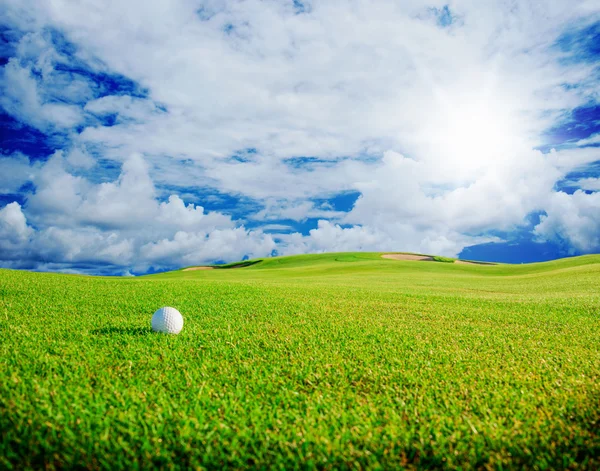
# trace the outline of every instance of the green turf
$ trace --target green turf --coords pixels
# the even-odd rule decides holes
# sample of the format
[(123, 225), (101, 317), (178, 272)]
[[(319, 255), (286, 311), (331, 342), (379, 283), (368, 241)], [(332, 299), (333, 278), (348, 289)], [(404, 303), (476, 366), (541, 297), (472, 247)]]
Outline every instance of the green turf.
[[(386, 260), (373, 253), (346, 253), (266, 259), (242, 269), (174, 272), (139, 278), (100, 278), (0, 270), (0, 468), (201, 468), (438, 469), (600, 469), (600, 255), (537, 264), (484, 266)], [(149, 327), (152, 312), (165, 304), (178, 308), (185, 317), (184, 330), (177, 336), (154, 334)]]

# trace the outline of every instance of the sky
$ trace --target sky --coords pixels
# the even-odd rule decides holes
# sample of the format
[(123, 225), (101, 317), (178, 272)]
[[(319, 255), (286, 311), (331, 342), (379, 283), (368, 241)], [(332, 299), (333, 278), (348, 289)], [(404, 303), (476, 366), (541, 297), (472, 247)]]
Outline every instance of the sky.
[(412, 0), (128, 0), (0, 0), (0, 266), (7, 268), (112, 275), (138, 275), (188, 266), (278, 255), (342, 251), (405, 251), (520, 264), (600, 251), (600, 0), (489, 0), (424, 1)]

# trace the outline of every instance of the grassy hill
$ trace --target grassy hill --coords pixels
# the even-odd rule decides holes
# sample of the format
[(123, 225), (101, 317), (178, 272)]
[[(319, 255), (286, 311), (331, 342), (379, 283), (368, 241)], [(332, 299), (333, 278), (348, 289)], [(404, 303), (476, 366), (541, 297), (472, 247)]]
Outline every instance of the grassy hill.
[[(600, 256), (594, 255), (526, 265), (461, 265), (450, 263), (385, 260), (377, 253), (342, 253), (269, 258), (243, 268), (172, 272), (136, 278), (104, 278), (0, 270), (0, 467), (128, 469), (155, 466), (173, 468), (364, 468), (599, 469), (600, 457)], [(165, 304), (178, 308), (186, 319), (183, 331), (177, 336), (154, 334), (149, 328), (152, 312)]]

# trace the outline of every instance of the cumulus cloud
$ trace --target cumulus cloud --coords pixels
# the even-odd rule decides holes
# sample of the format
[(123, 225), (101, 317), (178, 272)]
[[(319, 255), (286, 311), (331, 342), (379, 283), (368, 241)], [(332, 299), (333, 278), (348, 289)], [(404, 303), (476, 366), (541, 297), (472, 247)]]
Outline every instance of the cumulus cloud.
[[(584, 41), (560, 45), (561, 34), (581, 31), (600, 19), (595, 1), (552, 1), (541, 12), (536, 2), (424, 1), (337, 1), (285, 2), (280, 0), (137, 2), (88, 2), (7, 0), (7, 19), (24, 32), (2, 74), (1, 106), (14, 117), (47, 133), (63, 133), (66, 144), (34, 172), (21, 156), (6, 164), (16, 175), (0, 185), (13, 192), (28, 180), (36, 186), (23, 209), (29, 223), (39, 229), (31, 240), (40, 240), (34, 251), (52, 262), (101, 260), (132, 265), (194, 263), (211, 258), (233, 259), (241, 255), (336, 250), (404, 250), (455, 255), (468, 245), (497, 240), (489, 234), (523, 228), (531, 212), (545, 212), (548, 216), (534, 231), (539, 239), (559, 238), (578, 251), (597, 250), (591, 219), (599, 203), (594, 194), (563, 195), (554, 186), (572, 172), (600, 159), (595, 135), (545, 154), (536, 149), (545, 144), (545, 131), (569, 120), (571, 110), (594, 102), (600, 94), (595, 64), (583, 59)], [(241, 221), (233, 221), (231, 206), (207, 213), (202, 206), (186, 204), (188, 194), (200, 200), (211, 192), (251, 202)], [(342, 212), (319, 203), (347, 190), (361, 194), (351, 210)], [(93, 75), (100, 72), (116, 74), (132, 82), (125, 87), (102, 87)], [(307, 234), (289, 234), (288, 221), (322, 220)], [(243, 228), (250, 222), (280, 234), (270, 236)], [(598, 191), (597, 183), (591, 178), (578, 181), (583, 190)], [(567, 231), (567, 212), (579, 217)], [(60, 247), (54, 252), (42, 251), (42, 235), (48, 247)], [(47, 31), (60, 31), (60, 41)], [(110, 172), (121, 167), (120, 177)]]
[(482, 242), (482, 238), (468, 235), (485, 233), (494, 229), (510, 230), (521, 224), (526, 215), (545, 205), (545, 199), (551, 192), (559, 172), (553, 167), (546, 164), (542, 155), (535, 150), (525, 159), (507, 164), (504, 159), (474, 182), (450, 189), (428, 179), (428, 169), (424, 164), (393, 152), (387, 152), (382, 161), (369, 175), (369, 179), (356, 184), (362, 195), (344, 219), (346, 223), (362, 223), (379, 228), (390, 234), (402, 234), (397, 240), (405, 241), (406, 246), (430, 252), (450, 255), (458, 253), (464, 246)]
[(279, 236), (281, 240), (279, 251), (284, 255), (306, 253), (357, 251), (391, 251), (402, 250), (430, 254), (443, 254), (454, 256), (459, 252), (462, 247), (475, 244), (499, 241), (498, 237), (470, 237), (455, 233), (439, 233), (433, 230), (423, 232), (415, 229), (409, 224), (403, 223), (392, 223), (381, 229), (374, 229), (369, 226), (355, 226), (344, 227), (326, 220), (319, 220), (317, 228), (310, 230), (307, 236), (296, 233)]
[(142, 259), (152, 262), (163, 262), (163, 264), (175, 264), (179, 266), (192, 265), (202, 263), (208, 260), (239, 260), (248, 255), (261, 256), (270, 255), (276, 246), (270, 235), (266, 235), (261, 232), (248, 231), (241, 227), (223, 230), (217, 229), (209, 233), (201, 232), (191, 233), (180, 231), (175, 234), (172, 239), (165, 239), (155, 242), (148, 243), (141, 248)]
[(571, 195), (561, 192), (554, 193), (551, 198), (546, 208), (547, 215), (542, 216), (540, 223), (535, 228), (535, 234), (544, 240), (566, 241), (569, 245), (572, 254), (575, 250), (585, 252), (600, 251), (600, 192), (589, 194), (579, 190)]
[(90, 156), (85, 147), (76, 147), (71, 149), (68, 153), (66, 158), (69, 165), (75, 168), (88, 170), (95, 166), (95, 160)]
[(126, 160), (116, 181), (96, 184), (81, 176), (75, 176), (67, 171), (65, 159), (59, 151), (40, 170), (35, 180), (37, 187), (36, 192), (29, 196), (26, 212), (29, 216), (29, 221), (18, 202), (11, 203), (0, 210), (0, 262), (6, 266), (38, 268), (51, 263), (58, 264), (111, 265), (124, 272), (129, 266), (142, 273), (152, 267), (156, 269), (176, 268), (184, 264), (197, 264), (250, 256), (269, 256), (275, 247), (272, 237), (260, 231), (249, 231), (233, 222), (230, 217), (217, 212), (206, 212), (202, 206), (186, 204), (176, 195), (172, 195), (165, 201), (159, 201), (145, 162), (138, 154)]
[(33, 231), (26, 223), (26, 219), (21, 210), (21, 206), (17, 203), (13, 202), (0, 209), (0, 240), (2, 240), (10, 246), (24, 242), (29, 238)]
[(318, 228), (310, 230), (308, 237), (297, 233), (281, 236), (284, 243), (282, 253), (287, 255), (291, 254), (310, 253), (328, 252), (361, 251), (372, 251), (381, 250), (385, 247), (394, 247), (393, 240), (384, 233), (365, 227), (354, 227), (342, 228), (339, 224), (334, 224), (326, 220), (318, 220)]

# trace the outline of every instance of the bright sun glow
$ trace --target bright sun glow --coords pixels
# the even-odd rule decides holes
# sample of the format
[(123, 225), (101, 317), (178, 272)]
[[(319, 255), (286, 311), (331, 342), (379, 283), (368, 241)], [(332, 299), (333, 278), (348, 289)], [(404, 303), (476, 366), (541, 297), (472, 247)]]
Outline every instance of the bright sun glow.
[(508, 151), (511, 142), (514, 138), (509, 119), (500, 105), (488, 103), (475, 102), (458, 105), (442, 114), (443, 121), (439, 123), (437, 140), (441, 151), (458, 167), (474, 170), (486, 166), (496, 159), (501, 159), (503, 154)]
[(460, 106), (447, 115), (447, 126), (444, 133), (442, 130), (441, 136), (450, 154), (468, 162), (475, 161), (481, 158), (486, 158), (482, 154), (485, 150), (491, 146), (495, 146), (503, 139), (502, 128), (502, 123), (491, 113), (483, 107), (478, 105), (471, 105), (467, 106)]
[(438, 162), (442, 161), (443, 172), (451, 170), (454, 176), (468, 179), (490, 168), (514, 158), (516, 150), (519, 146), (520, 138), (511, 108), (510, 103), (488, 93), (444, 93), (441, 97), (437, 115), (430, 120), (430, 126), (425, 137), (429, 155), (425, 159), (430, 158)]

